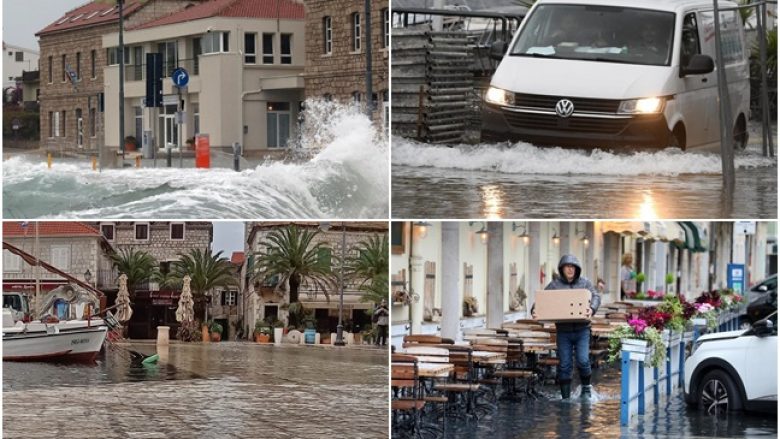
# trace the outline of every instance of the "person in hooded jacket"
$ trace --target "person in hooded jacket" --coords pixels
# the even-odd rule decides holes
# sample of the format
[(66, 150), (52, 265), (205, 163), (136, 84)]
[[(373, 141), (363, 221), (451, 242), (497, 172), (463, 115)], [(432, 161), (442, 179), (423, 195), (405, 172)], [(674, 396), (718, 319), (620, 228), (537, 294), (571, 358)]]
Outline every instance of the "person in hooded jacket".
[[(590, 398), (591, 392), (591, 370), (589, 357), (590, 335), (590, 321), (586, 322), (556, 322), (557, 340), (557, 349), (559, 361), (558, 370), (558, 378), (562, 399), (569, 399), (571, 392), (571, 384), (573, 372), (573, 365), (572, 358), (574, 354), (582, 386), (581, 398)], [(592, 316), (598, 310), (601, 300), (599, 292), (594, 286), (591, 281), (581, 275), (582, 268), (578, 259), (572, 255), (564, 255), (560, 260), (558, 267), (559, 277), (553, 279), (544, 289), (549, 290), (578, 289), (587, 289), (592, 293), (588, 317)], [(531, 312), (535, 319), (533, 306)]]

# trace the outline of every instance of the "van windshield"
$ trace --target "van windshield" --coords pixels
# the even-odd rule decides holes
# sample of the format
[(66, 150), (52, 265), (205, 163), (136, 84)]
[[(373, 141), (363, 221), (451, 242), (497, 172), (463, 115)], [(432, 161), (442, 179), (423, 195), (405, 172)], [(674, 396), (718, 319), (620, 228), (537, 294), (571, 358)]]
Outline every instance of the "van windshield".
[(509, 54), (515, 56), (529, 56), (649, 65), (670, 65), (674, 30), (675, 13), (641, 9), (605, 6), (552, 4), (538, 6), (527, 19), (515, 44)]

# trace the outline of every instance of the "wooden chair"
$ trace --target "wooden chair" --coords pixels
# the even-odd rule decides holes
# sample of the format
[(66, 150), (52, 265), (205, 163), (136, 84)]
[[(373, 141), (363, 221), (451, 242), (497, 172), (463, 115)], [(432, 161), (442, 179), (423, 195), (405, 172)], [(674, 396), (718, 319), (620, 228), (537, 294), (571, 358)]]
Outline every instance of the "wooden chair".
[(420, 396), (418, 368), (418, 360), (415, 356), (400, 354), (393, 354), (391, 358), (391, 385), (393, 396), (391, 403), (393, 429), (405, 433), (404, 437), (413, 437), (419, 435), (421, 428), (421, 413), (426, 403)]

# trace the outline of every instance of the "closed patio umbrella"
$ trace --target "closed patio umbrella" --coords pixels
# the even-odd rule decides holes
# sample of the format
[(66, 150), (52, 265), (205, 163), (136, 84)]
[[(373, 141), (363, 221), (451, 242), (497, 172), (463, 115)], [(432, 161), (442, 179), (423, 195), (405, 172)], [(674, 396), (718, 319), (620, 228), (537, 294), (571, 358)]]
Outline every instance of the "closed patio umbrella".
[(133, 313), (130, 303), (129, 293), (127, 286), (127, 275), (123, 273), (119, 278), (119, 289), (116, 301), (117, 311), (115, 318), (120, 322), (125, 322), (129, 321)]
[(194, 304), (190, 286), (191, 279), (189, 275), (185, 275), (183, 279), (182, 291), (176, 312), (176, 318), (178, 322), (193, 321), (194, 319)]

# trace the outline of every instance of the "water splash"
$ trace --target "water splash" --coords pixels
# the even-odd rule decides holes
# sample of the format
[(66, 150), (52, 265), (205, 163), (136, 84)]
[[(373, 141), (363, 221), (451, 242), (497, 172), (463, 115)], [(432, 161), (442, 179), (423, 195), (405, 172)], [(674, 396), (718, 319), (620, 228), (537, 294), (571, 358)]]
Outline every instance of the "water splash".
[[(719, 154), (707, 153), (687, 153), (673, 147), (653, 152), (641, 151), (628, 154), (619, 154), (597, 149), (592, 151), (558, 148), (541, 148), (525, 142), (519, 142), (513, 145), (507, 144), (462, 145), (451, 147), (428, 145), (395, 136), (392, 140), (392, 164), (402, 166), (443, 168), (473, 171), (487, 171), (507, 174), (590, 175), (608, 175), (623, 176), (654, 175), (673, 176), (685, 174), (721, 174), (721, 160)], [(776, 159), (764, 157), (755, 153), (742, 153), (735, 158), (735, 166), (739, 169), (776, 166)]]
[(3, 163), (3, 210), (6, 218), (58, 217), (63, 218), (180, 218), (203, 219), (230, 218), (388, 218), (388, 142), (366, 116), (351, 108), (333, 103), (313, 102), (308, 104), (305, 128), (295, 144), (311, 153), (312, 158), (302, 162), (267, 161), (255, 167), (238, 173), (228, 169), (194, 169), (154, 168), (105, 170), (101, 173), (93, 172), (87, 162), (58, 161), (51, 170), (39, 159), (14, 157)]

